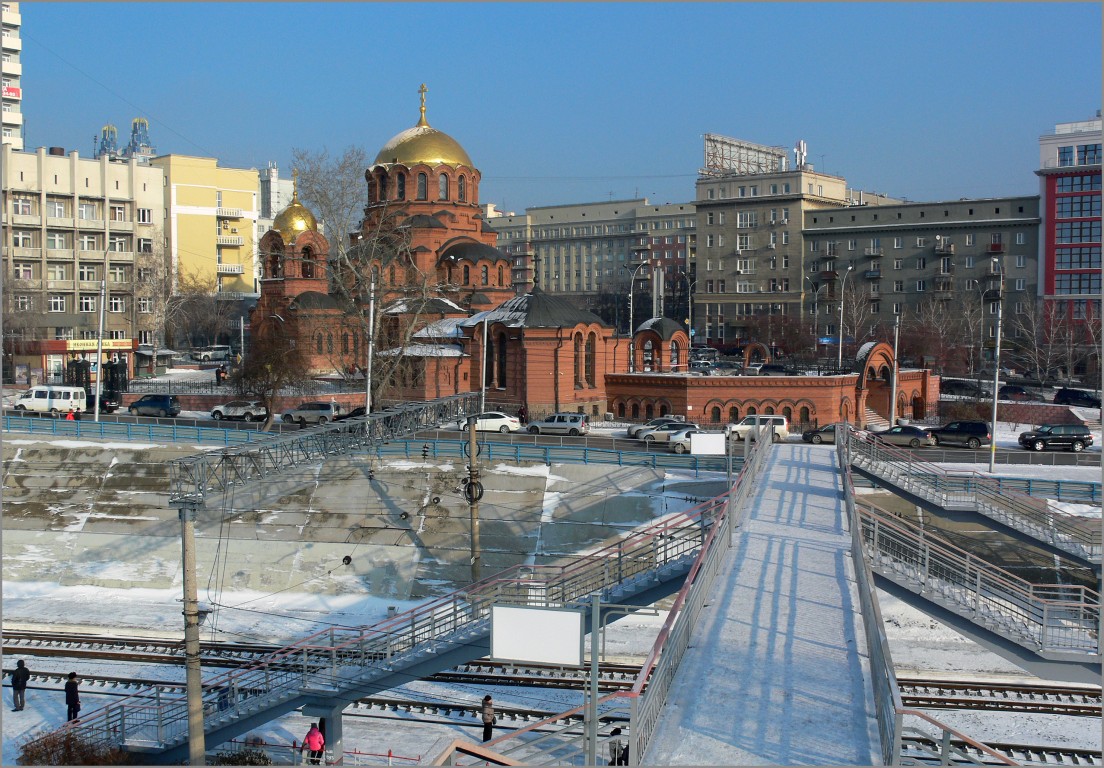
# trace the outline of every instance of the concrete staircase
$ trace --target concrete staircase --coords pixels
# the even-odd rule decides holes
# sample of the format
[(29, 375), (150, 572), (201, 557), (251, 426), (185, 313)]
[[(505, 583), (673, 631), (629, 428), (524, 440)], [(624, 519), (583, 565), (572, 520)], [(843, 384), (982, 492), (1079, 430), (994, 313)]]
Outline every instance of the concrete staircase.
[(891, 425), (888, 419), (882, 416), (869, 407), (865, 407), (863, 417), (863, 424), (864, 428), (869, 430), (878, 431), (889, 429)]

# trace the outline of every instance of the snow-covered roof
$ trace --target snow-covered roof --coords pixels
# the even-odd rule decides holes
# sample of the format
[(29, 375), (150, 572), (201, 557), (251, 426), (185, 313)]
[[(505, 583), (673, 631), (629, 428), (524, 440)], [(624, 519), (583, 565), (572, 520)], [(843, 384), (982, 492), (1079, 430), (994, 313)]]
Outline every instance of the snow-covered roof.
[(874, 341), (868, 341), (861, 346), (856, 353), (855, 358), (858, 362), (864, 360), (871, 350), (878, 342)]
[(468, 318), (443, 318), (428, 324), (423, 328), (413, 334), (413, 338), (424, 339), (463, 338), (463, 333), (461, 329), (461, 324), (467, 322)]
[(459, 345), (449, 344), (437, 344), (413, 343), (401, 347), (380, 351), (379, 355), (388, 357), (400, 355), (410, 357), (461, 357), (465, 354)]

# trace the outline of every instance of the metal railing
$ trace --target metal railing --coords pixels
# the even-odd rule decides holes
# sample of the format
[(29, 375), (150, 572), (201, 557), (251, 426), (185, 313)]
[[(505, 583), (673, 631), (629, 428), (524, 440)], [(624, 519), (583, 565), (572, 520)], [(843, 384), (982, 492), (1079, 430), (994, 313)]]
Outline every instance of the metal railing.
[(30, 418), (5, 414), (2, 421), (4, 432), (53, 437), (81, 437), (89, 439), (117, 439), (129, 441), (143, 441), (155, 443), (183, 442), (213, 445), (233, 446), (262, 443), (273, 439), (273, 434), (250, 430), (246, 430), (200, 427), (177, 424), (131, 423), (108, 421), (95, 422), (86, 417), (81, 421), (69, 421), (64, 419)]
[(981, 754), (990, 756), (1002, 764), (1016, 764), (984, 745), (923, 713), (903, 707), (889, 644), (886, 636), (873, 574), (862, 536), (862, 526), (856, 505), (846, 440), (837, 444), (837, 459), (841, 470), (848, 525), (851, 532), (851, 554), (855, 570), (860, 605), (870, 661), (869, 666), (883, 764), (889, 765), (928, 765), (934, 760), (941, 765), (964, 762), (981, 765), (985, 762), (952, 745), (952, 737), (972, 746)]
[(217, 494), (250, 482), (281, 475), (291, 469), (335, 455), (373, 448), (385, 441), (409, 436), (418, 431), (457, 420), (479, 411), (479, 392), (473, 392), (432, 401), (398, 406), (371, 415), (287, 433), (216, 454), (202, 453), (170, 462), (170, 504), (189, 504), (202, 505), (209, 494)]
[[(361, 697), (364, 686), (445, 650), (463, 647), (489, 634), (491, 605), (506, 604), (557, 607), (584, 604), (592, 593), (599, 592), (610, 601), (650, 589), (661, 581), (682, 577), (715, 538), (730, 498), (727, 494), (708, 501), (687, 512), (671, 515), (595, 552), (560, 565), (518, 566), (366, 628), (328, 628), (274, 653), (248, 668), (231, 671), (203, 682), (204, 723), (207, 730), (219, 729), (267, 710), (276, 711), (305, 695), (352, 701)], [(91, 742), (161, 751), (185, 743), (188, 734), (187, 697), (152, 690), (124, 698), (63, 727)]]
[[(176, 394), (224, 395), (228, 399), (242, 399), (251, 397), (246, 393), (241, 392), (230, 383), (215, 384), (213, 371), (219, 364), (228, 364), (226, 360), (203, 363), (210, 366), (211, 380), (160, 379), (136, 378), (129, 381), (127, 391), (131, 393), (150, 394)], [(306, 382), (296, 387), (285, 388), (276, 393), (276, 397), (294, 398), (298, 397), (307, 398), (346, 393), (365, 393), (365, 385), (363, 380), (358, 381), (354, 380), (317, 381)]]
[(918, 459), (912, 453), (849, 433), (846, 438), (851, 465), (862, 469), (914, 495), (927, 500), (944, 509), (974, 511), (1053, 547), (1095, 564), (1100, 564), (1102, 550), (1101, 531), (1062, 514), (1052, 512), (1046, 502), (1000, 486), (989, 477), (976, 473), (950, 473), (940, 467)]

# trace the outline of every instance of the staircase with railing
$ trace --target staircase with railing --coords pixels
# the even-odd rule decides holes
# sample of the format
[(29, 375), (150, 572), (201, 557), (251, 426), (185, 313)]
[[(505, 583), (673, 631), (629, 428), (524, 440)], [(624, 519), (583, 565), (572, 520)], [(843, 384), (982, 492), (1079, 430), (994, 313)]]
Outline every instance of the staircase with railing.
[(1072, 517), (1051, 511), (1046, 500), (1031, 497), (1006, 487), (977, 472), (949, 472), (936, 465), (920, 460), (911, 452), (881, 443), (869, 438), (849, 433), (846, 439), (850, 464), (855, 468), (919, 498), (924, 499), (945, 510), (973, 511), (1056, 549), (1099, 567), (1101, 563), (1102, 545), (1100, 527), (1092, 526)]

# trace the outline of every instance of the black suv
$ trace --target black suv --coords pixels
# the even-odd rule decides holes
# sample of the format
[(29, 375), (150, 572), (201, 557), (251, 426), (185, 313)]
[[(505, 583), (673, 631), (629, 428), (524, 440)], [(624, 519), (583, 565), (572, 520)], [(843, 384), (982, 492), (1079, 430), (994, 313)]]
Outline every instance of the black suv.
[(976, 449), (983, 445), (988, 445), (991, 441), (989, 425), (982, 421), (955, 421), (941, 427), (928, 430), (935, 440), (936, 445), (954, 445), (965, 446), (971, 449)]
[(1101, 408), (1101, 398), (1090, 392), (1082, 390), (1066, 388), (1062, 388), (1057, 391), (1054, 397), (1054, 404), (1096, 408)]
[(959, 397), (968, 397), (978, 399), (990, 398), (993, 394), (988, 390), (984, 389), (973, 382), (961, 380), (947, 379), (940, 380), (940, 395), (954, 396)]
[(1086, 447), (1092, 445), (1093, 437), (1088, 428), (1082, 425), (1043, 425), (1019, 435), (1018, 442), (1024, 448), (1039, 451), (1052, 448), (1065, 448), (1079, 453)]
[(162, 417), (170, 416), (175, 417), (182, 411), (177, 395), (148, 394), (143, 396), (128, 406), (128, 412), (132, 415), (146, 415)]

